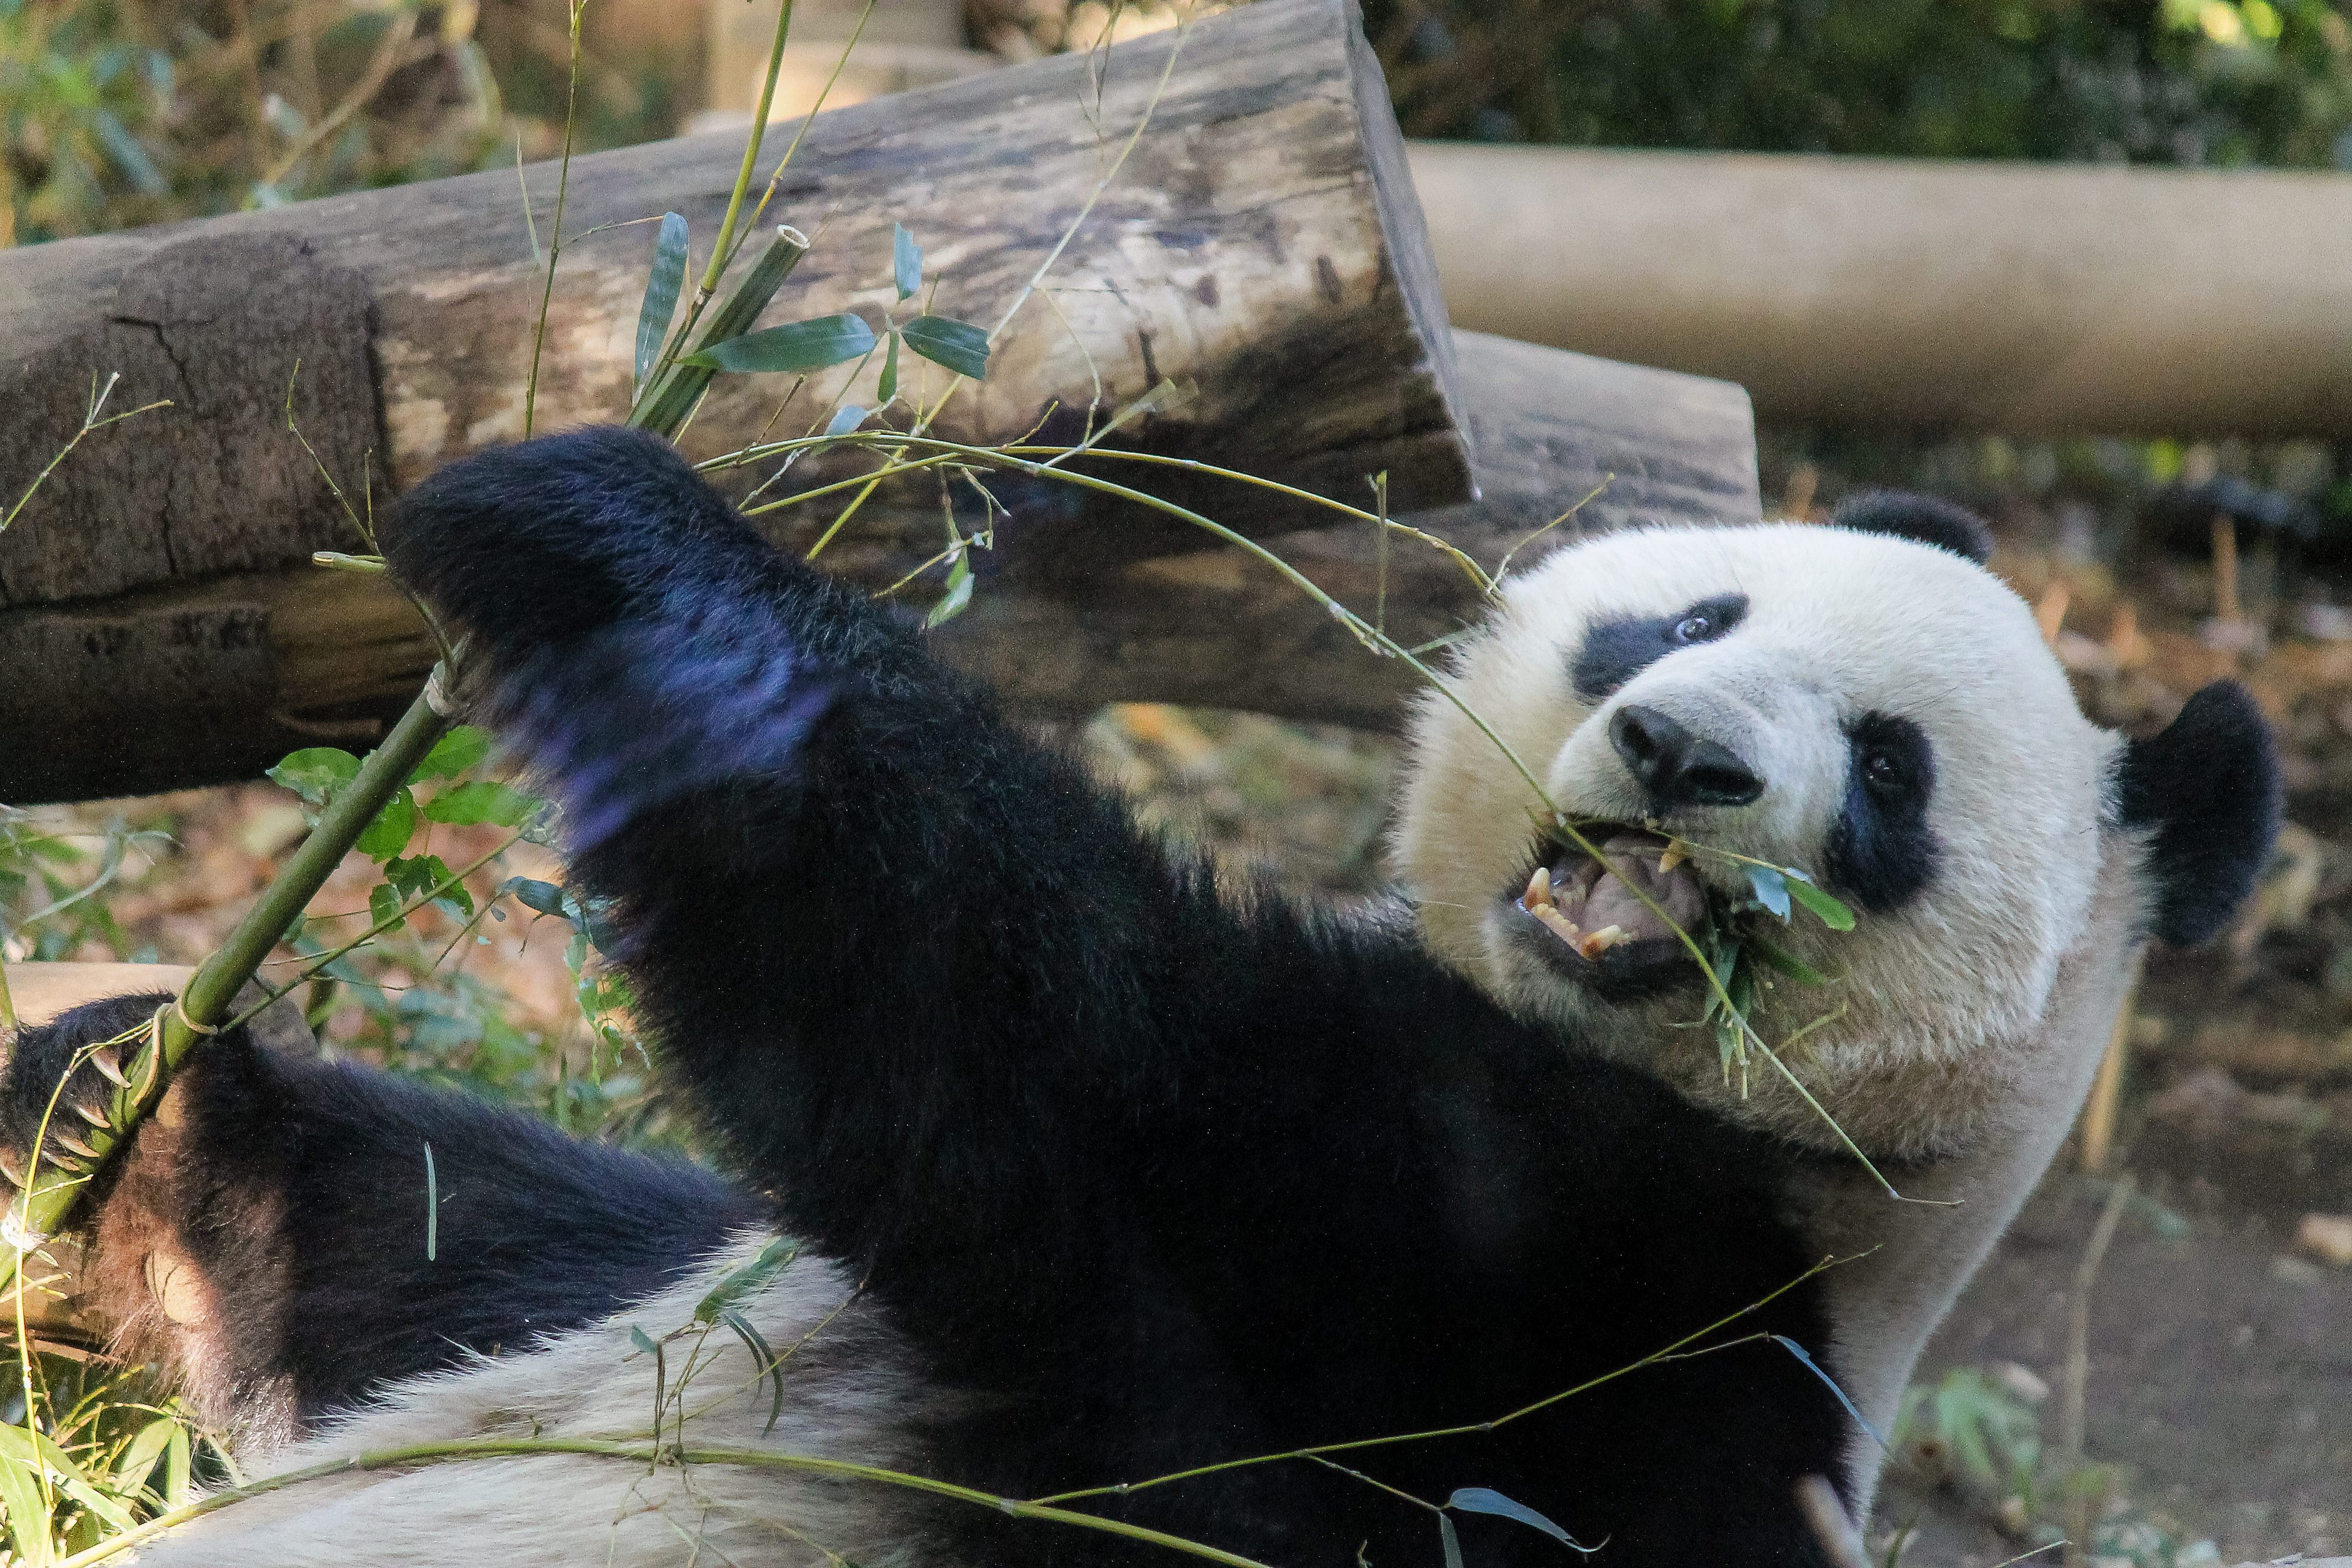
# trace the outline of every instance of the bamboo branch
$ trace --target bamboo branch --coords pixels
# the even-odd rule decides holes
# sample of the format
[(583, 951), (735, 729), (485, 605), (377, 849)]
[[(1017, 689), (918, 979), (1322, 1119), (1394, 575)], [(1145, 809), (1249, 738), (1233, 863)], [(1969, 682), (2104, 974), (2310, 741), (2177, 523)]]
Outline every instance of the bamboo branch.
[(129, 1137), (167, 1089), (172, 1075), (197, 1043), (229, 1019), (233, 1000), (330, 877), (352, 846), (450, 727), (432, 703), (442, 668), (384, 740), (322, 812), (318, 825), (223, 943), (200, 965), (175, 1003), (159, 1012), (145, 1044), (126, 1068), (104, 1127), (89, 1126), (82, 1133), (92, 1155), (66, 1164), (36, 1152), (29, 1156), (26, 1184), (6, 1217), (6, 1247), (0, 1249), (0, 1289), (17, 1279), (25, 1254), (37, 1247), (68, 1220), (87, 1181)]

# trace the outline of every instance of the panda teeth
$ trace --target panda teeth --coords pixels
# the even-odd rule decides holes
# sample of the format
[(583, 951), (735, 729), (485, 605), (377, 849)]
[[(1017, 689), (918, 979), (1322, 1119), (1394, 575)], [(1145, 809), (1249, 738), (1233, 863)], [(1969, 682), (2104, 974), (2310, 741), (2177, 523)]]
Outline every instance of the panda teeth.
[(1662, 877), (1670, 873), (1687, 858), (1685, 847), (1679, 839), (1670, 840), (1666, 849), (1661, 854), (1657, 867), (1658, 874)]
[(1538, 865), (1531, 875), (1522, 897), (1522, 905), (1531, 912), (1552, 906), (1549, 872), (1548, 868)]
[(1604, 952), (1628, 938), (1622, 927), (1613, 924), (1584, 936), (1576, 944), (1580, 954), (1589, 960), (1596, 960)]
[(1559, 911), (1556, 906), (1546, 903), (1531, 907), (1529, 911), (1535, 915), (1564, 942), (1580, 951), (1585, 935), (1577, 925)]

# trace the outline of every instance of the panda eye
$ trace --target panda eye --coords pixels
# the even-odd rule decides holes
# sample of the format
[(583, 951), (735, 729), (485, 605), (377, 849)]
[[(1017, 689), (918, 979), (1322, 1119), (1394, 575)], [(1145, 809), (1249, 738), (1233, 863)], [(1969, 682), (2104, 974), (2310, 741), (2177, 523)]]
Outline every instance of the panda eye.
[(1691, 644), (1704, 642), (1717, 635), (1718, 627), (1715, 617), (1709, 612), (1698, 611), (1685, 616), (1673, 629), (1671, 636), (1678, 643)]
[(1863, 760), (1863, 773), (1866, 784), (1875, 791), (1884, 794), (1899, 791), (1905, 784), (1905, 771), (1900, 761), (1889, 752), (1882, 751), (1872, 751)]

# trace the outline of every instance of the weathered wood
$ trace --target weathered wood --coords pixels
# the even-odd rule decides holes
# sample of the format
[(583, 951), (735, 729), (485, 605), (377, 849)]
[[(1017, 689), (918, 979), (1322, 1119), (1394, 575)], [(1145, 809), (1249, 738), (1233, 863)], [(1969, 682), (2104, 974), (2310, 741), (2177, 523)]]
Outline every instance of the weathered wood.
[[(1122, 434), (1164, 450), (1205, 454), (1306, 485), (1360, 493), (1365, 475), (1386, 468), (1400, 505), (1451, 501), (1467, 491), (1466, 453), (1452, 405), (1444, 312), (1396, 128), (1350, 0), (1267, 0), (1191, 29), (1135, 41), (1095, 60), (1065, 57), (817, 117), (763, 222), (793, 221), (816, 242), (768, 313), (772, 321), (854, 309), (878, 324), (891, 300), (891, 225), (904, 219), (926, 247), (938, 292), (924, 306), (990, 326), (1014, 306), (1066, 231), (1076, 234), (998, 344), (987, 381), (960, 389), (937, 421), (941, 434), (1001, 440), (1096, 396), (1113, 407), (1171, 376), (1197, 386), (1198, 396)], [(173, 396), (180, 404), (88, 439), (0, 542), (0, 607), (90, 600), (298, 560), (351, 540), (282, 415), (293, 353), (306, 354), (295, 410), (332, 472), (356, 488), (366, 447), (395, 490), (467, 449), (520, 436), (541, 284), (511, 170), (325, 199), (277, 210), (0, 252), (0, 474), (37, 472), (79, 420), (92, 376), (122, 372), (117, 400)], [(627, 406), (635, 327), (655, 228), (591, 228), (679, 211), (702, 248), (712, 240), (741, 155), (740, 138), (720, 134), (576, 159), (538, 391), (538, 427), (618, 418)], [(777, 416), (786, 377), (720, 377), (686, 439), (698, 455), (807, 426), (846, 373), (820, 374)], [(540, 240), (549, 238), (556, 168), (528, 170)], [(941, 389), (945, 373), (910, 358), (907, 381)], [(870, 407), (879, 355), (849, 394)], [(1129, 132), (1150, 124), (1108, 185)]]
[[(166, 398), (173, 404), (85, 439), (0, 541), (0, 605), (108, 595), (205, 573), (283, 566), (307, 560), (312, 550), (362, 548), (332, 501), (318, 464), (359, 483), (368, 452), (380, 446), (373, 380), (367, 355), (371, 299), (363, 279), (290, 234), (213, 232), (200, 226), (152, 248), (110, 286), (80, 289), (32, 281), (19, 296), (8, 274), (49, 247), (5, 253), (0, 271), (0, 310), (21, 330), (30, 310), (54, 306), (35, 330), (0, 335), (0, 473), (15, 492), (72, 437), (93, 395), (116, 374), (109, 412)], [(289, 412), (318, 453), (317, 462), (287, 430)]]
[[(250, 776), (292, 748), (322, 741), (362, 746), (415, 694), (433, 651), (413, 612), (378, 580), (308, 569), (242, 574), (104, 604), (0, 611), (0, 671), (38, 671), (38, 679), (0, 680), (0, 800), (81, 798)], [(1142, 557), (1108, 554), (1086, 572), (1070, 571), (1050, 530), (1024, 531), (1020, 519), (1004, 526), (999, 550), (976, 556), (982, 579), (969, 610), (940, 633), (943, 648), (1022, 707), (1066, 714), (1113, 700), (1170, 700), (1375, 726), (1392, 723), (1411, 671), (1369, 656), (1327, 616), (1238, 549), (1193, 547)], [(1480, 501), (1405, 516), (1493, 567), (1512, 545), (1608, 479), (1607, 488), (1551, 541), (1643, 521), (1754, 521), (1759, 514), (1751, 415), (1739, 387), (1465, 332), (1454, 335), (1476, 451)], [(831, 568), (874, 589), (890, 584), (940, 547), (936, 509), (873, 507), (825, 552)], [(1475, 611), (1475, 594), (1459, 570), (1426, 548), (1402, 542), (1391, 552), (1388, 625), (1409, 642), (1444, 634)], [(1380, 586), (1370, 528), (1328, 525), (1328, 513), (1302, 509), (1274, 545), (1350, 606), (1370, 612)], [(778, 542), (804, 547), (827, 512), (769, 514)], [(1153, 518), (1103, 518), (1102, 528), (1165, 541)], [(1148, 490), (1166, 469), (1123, 472)], [(937, 595), (935, 580), (908, 591), (918, 603)]]

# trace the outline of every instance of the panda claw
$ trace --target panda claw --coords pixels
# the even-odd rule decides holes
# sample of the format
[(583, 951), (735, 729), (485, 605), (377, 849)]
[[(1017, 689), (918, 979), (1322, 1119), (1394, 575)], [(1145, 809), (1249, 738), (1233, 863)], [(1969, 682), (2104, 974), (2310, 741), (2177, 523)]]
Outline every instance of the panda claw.
[(110, 1130), (112, 1124), (103, 1110), (94, 1106), (78, 1104), (73, 1107), (75, 1111), (85, 1122), (101, 1131)]
[(91, 1146), (65, 1131), (53, 1129), (50, 1135), (53, 1142), (69, 1152), (85, 1159), (93, 1160), (98, 1158), (97, 1151)]
[(5, 1153), (0, 1153), (0, 1176), (5, 1176), (9, 1184), (21, 1190), (26, 1184), (16, 1160)]
[(129, 1088), (129, 1080), (122, 1071), (118, 1048), (108, 1047), (93, 1051), (88, 1058), (89, 1064), (117, 1088)]

